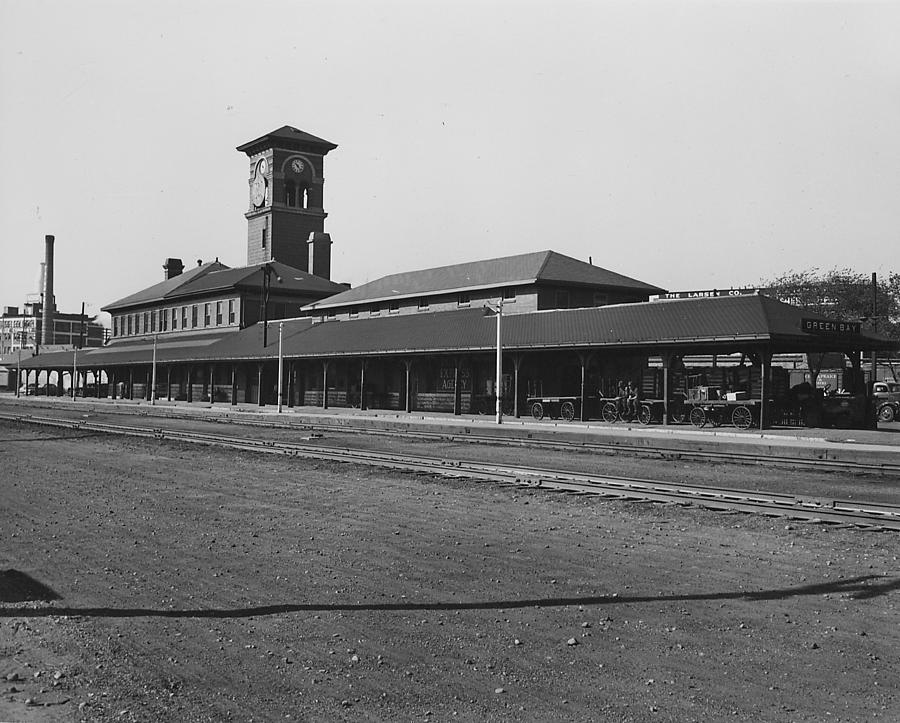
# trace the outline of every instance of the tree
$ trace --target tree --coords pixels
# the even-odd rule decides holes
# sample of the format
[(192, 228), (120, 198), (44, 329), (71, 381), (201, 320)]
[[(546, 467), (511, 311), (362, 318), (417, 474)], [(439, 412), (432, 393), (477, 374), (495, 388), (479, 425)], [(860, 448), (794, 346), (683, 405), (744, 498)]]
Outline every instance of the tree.
[(900, 341), (900, 274), (891, 271), (886, 278), (879, 278), (877, 283), (876, 308), (873, 321), (873, 291), (871, 276), (848, 269), (834, 269), (824, 272), (815, 268), (804, 271), (792, 271), (772, 279), (761, 281), (760, 286), (764, 293), (780, 300), (809, 310), (813, 313), (827, 317), (848, 320), (861, 320), (865, 329), (876, 328), (878, 334)]

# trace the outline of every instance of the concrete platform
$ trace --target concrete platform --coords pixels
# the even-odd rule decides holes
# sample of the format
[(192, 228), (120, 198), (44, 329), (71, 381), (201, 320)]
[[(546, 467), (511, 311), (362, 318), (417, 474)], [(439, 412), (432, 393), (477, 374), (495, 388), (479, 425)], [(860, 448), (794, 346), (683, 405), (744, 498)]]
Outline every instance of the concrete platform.
[(517, 440), (528, 439), (552, 441), (571, 444), (601, 444), (629, 448), (643, 448), (678, 453), (715, 451), (724, 454), (756, 454), (782, 459), (813, 459), (900, 466), (900, 422), (879, 425), (879, 430), (848, 430), (799, 428), (779, 428), (764, 430), (740, 430), (730, 427), (698, 429), (689, 425), (644, 425), (623, 423), (610, 424), (598, 420), (586, 422), (507, 417), (497, 426), (494, 416), (417, 412), (407, 413), (388, 410), (363, 410), (347, 408), (285, 407), (281, 413), (273, 406), (260, 407), (254, 404), (232, 405), (225, 403), (159, 401), (154, 405), (144, 401), (79, 398), (30, 397), (17, 399), (14, 395), (1, 394), (0, 405), (6, 408), (50, 409), (54, 407), (117, 410), (123, 413), (172, 415), (224, 420), (280, 422), (307, 428), (325, 424), (363, 430), (382, 429)]

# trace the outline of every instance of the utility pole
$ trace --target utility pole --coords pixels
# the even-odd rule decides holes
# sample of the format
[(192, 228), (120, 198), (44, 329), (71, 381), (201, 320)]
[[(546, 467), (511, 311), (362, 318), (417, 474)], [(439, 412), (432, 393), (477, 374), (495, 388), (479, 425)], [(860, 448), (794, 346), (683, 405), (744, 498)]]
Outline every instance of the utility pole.
[(77, 349), (73, 349), (73, 359), (72, 382), (72, 402), (76, 401), (77, 375)]
[[(877, 332), (877, 277), (876, 272), (872, 272), (871, 278), (872, 282), (872, 328), (873, 332)], [(877, 379), (877, 352), (874, 348), (871, 353), (871, 365), (872, 371), (870, 380), (873, 384)]]
[(278, 381), (277, 385), (278, 401), (278, 414), (282, 413), (282, 408), (283, 404), (282, 399), (283, 371), (283, 330), (284, 322), (280, 320), (279, 324), (278, 347)]
[(19, 335), (18, 358), (17, 376), (16, 383), (16, 398), (20, 397), (21, 375), (21, 363), (22, 341), (22, 337)]
[(501, 330), (503, 303), (502, 295), (496, 303), (490, 302), (486, 302), (486, 307), (495, 312), (497, 322), (496, 329), (496, 369), (495, 392), (496, 399), (495, 410), (496, 425), (502, 424), (502, 401), (501, 397), (502, 387), (502, 353)]
[(262, 267), (261, 296), (261, 312), (263, 327), (263, 348), (267, 347), (268, 311), (269, 292), (271, 284), (271, 276), (274, 274), (276, 281), (281, 283), (282, 279), (268, 261)]
[(79, 340), (78, 347), (80, 349), (84, 348), (85, 330), (85, 303), (83, 300), (81, 309), (80, 326)]
[(151, 382), (151, 405), (155, 405), (156, 401), (156, 390), (157, 368), (157, 351), (158, 335), (154, 335), (153, 342), (152, 367)]

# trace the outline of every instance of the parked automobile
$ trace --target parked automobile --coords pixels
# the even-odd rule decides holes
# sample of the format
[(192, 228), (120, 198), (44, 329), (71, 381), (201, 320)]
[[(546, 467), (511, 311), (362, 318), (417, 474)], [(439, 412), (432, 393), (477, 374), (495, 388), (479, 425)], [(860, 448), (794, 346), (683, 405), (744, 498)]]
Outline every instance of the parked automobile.
[(892, 381), (881, 381), (873, 383), (873, 397), (876, 410), (877, 418), (879, 422), (891, 422), (896, 419), (900, 419), (900, 382)]

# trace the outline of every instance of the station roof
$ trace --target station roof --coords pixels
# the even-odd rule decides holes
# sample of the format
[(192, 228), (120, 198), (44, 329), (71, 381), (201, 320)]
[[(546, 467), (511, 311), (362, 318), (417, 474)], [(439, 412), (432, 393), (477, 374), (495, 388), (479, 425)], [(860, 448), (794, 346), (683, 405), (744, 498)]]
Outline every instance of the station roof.
[[(99, 368), (138, 363), (151, 363), (153, 356), (153, 336), (137, 337), (118, 339), (105, 346), (88, 349), (42, 353), (31, 358), (27, 369), (71, 369), (75, 363), (79, 369)], [(161, 335), (157, 342), (157, 358), (160, 362), (165, 361), (174, 362), (194, 359), (203, 354), (205, 349), (223, 338), (228, 332), (208, 333), (201, 332), (168, 337)], [(27, 367), (23, 361), (23, 368)]]
[(427, 295), (488, 288), (528, 285), (537, 283), (573, 285), (598, 288), (631, 290), (647, 295), (663, 293), (663, 289), (550, 250), (394, 274), (376, 280), (312, 304), (307, 309), (325, 309), (360, 303), (368, 303)]
[[(264, 264), (233, 268), (228, 267), (216, 260), (193, 268), (173, 278), (163, 281), (103, 307), (103, 311), (118, 311), (129, 308), (140, 307), (186, 297), (199, 296), (235, 289), (260, 289)], [(272, 279), (272, 293), (312, 296), (327, 296), (346, 290), (346, 286), (292, 267), (277, 261), (271, 261), (267, 263), (274, 271), (280, 281)]]
[[(864, 332), (845, 336), (812, 334), (802, 331), (802, 319), (815, 318), (804, 310), (762, 295), (658, 301), (579, 309), (544, 311), (512, 315), (502, 318), (502, 341), (505, 351), (535, 351), (559, 349), (601, 350), (657, 354), (663, 351), (688, 354), (760, 350), (776, 353), (799, 352), (898, 350), (898, 342)], [(496, 346), (496, 319), (484, 309), (477, 309), (409, 314), (355, 320), (318, 322), (305, 318), (284, 321), (283, 350), (287, 359), (491, 352)], [(278, 357), (278, 321), (269, 323), (268, 345), (263, 349), (261, 324), (224, 335), (173, 336), (171, 341), (161, 337), (157, 350), (158, 362), (247, 361)], [(79, 367), (150, 363), (153, 343), (147, 338), (140, 341), (127, 340), (78, 354)], [(71, 368), (72, 352), (42, 355), (28, 361), (27, 368)]]

